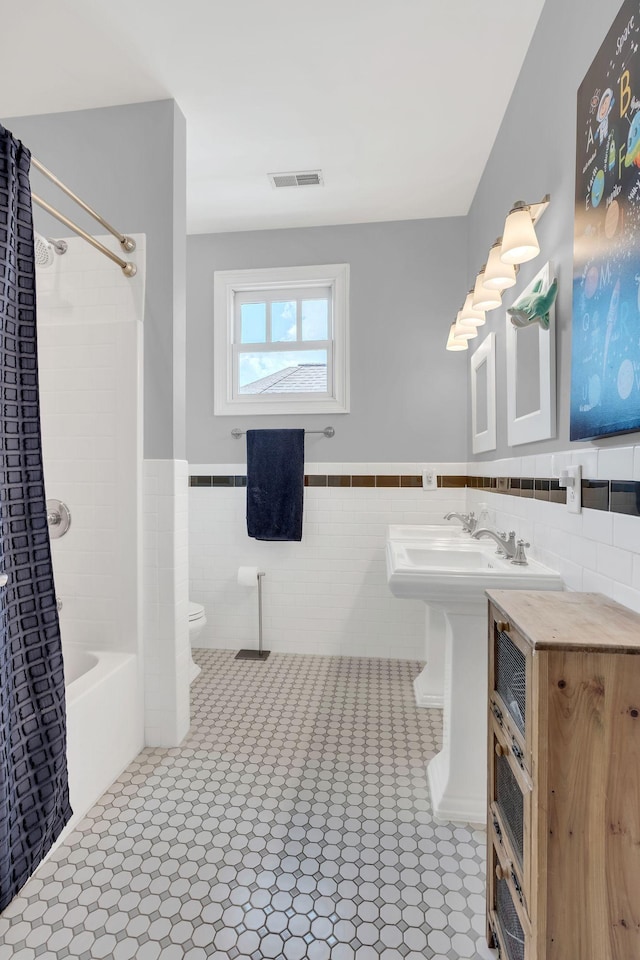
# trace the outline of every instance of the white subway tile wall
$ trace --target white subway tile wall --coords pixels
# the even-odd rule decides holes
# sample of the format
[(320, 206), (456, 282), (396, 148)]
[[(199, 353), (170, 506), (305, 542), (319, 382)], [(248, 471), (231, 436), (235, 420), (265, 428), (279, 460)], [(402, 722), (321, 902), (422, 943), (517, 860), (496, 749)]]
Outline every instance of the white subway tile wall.
[(57, 595), (62, 602), (61, 623), (64, 639), (92, 648), (138, 652), (138, 478), (141, 432), (139, 365), (144, 284), (145, 237), (138, 234), (135, 258), (140, 266), (139, 275), (129, 283), (111, 263), (79, 238), (69, 238), (67, 253), (55, 257), (53, 265), (37, 272), (40, 393), (46, 495), (66, 502), (73, 516), (70, 530), (64, 537), (51, 541)]
[[(423, 659), (425, 646), (425, 609), (422, 603), (394, 599), (387, 586), (384, 548), (387, 528), (390, 523), (439, 523), (447, 511), (463, 509), (465, 500), (465, 489), (375, 488), (305, 487), (304, 536), (300, 543), (261, 542), (248, 537), (246, 531), (245, 488), (189, 488), (190, 598), (204, 605), (208, 622), (198, 641), (200, 647), (232, 649), (257, 645), (257, 591), (236, 584), (239, 565), (256, 565), (267, 574), (263, 582), (265, 647), (278, 652)], [(387, 463), (328, 464), (306, 463), (306, 474), (416, 475), (422, 472), (423, 464)], [(189, 465), (190, 475), (246, 474), (246, 464)], [(465, 473), (467, 464), (430, 464), (437, 473)]]
[(189, 680), (190, 656), (188, 628), (189, 579), (188, 560), (188, 470), (186, 461), (166, 460), (145, 460), (143, 488), (144, 518), (144, 631), (145, 721), (145, 743), (150, 746), (176, 747), (188, 732), (190, 723)]

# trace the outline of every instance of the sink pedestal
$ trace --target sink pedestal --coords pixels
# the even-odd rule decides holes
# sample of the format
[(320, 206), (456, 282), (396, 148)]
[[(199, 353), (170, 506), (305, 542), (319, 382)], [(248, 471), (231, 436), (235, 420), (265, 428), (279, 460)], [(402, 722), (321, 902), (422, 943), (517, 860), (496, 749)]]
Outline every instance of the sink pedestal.
[(562, 590), (561, 576), (533, 559), (526, 565), (515, 565), (496, 555), (493, 544), (489, 547), (475, 542), (413, 541), (404, 542), (388, 540), (386, 548), (388, 581), (392, 592), (397, 597), (421, 600), (444, 617), (446, 625), (444, 686), (443, 749), (428, 765), (427, 772), (431, 793), (434, 816), (443, 820), (484, 823), (486, 818), (487, 684), (488, 664), (487, 615), (486, 589)]
[(486, 603), (466, 605), (458, 610), (450, 607), (445, 613), (446, 629), (445, 680), (443, 730), (443, 747), (440, 753), (428, 763), (427, 772), (434, 816), (440, 820), (485, 823), (487, 806), (487, 706), (486, 680), (488, 667), (488, 655), (486, 637)]
[(422, 707), (442, 709), (444, 704), (445, 651), (446, 643), (446, 624), (442, 612), (427, 605), (425, 622), (426, 628), (426, 648), (425, 652), (426, 666), (414, 681), (414, 689), (416, 705)]

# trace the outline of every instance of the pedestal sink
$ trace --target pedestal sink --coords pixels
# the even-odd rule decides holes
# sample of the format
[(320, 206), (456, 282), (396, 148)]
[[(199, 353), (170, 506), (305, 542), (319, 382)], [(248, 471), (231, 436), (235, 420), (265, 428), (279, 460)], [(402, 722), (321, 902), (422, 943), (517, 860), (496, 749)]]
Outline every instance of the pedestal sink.
[(443, 749), (427, 766), (434, 817), (444, 820), (483, 823), (486, 819), (487, 679), (488, 661), (486, 589), (561, 590), (564, 584), (558, 573), (532, 560), (525, 566), (517, 566), (496, 555), (492, 544), (485, 546), (477, 541), (467, 540), (457, 544), (388, 540), (386, 550), (388, 581), (394, 596), (422, 600), (434, 609), (442, 611), (446, 625)]
[[(426, 604), (425, 609), (425, 667), (413, 682), (416, 705), (425, 708), (444, 709), (444, 685), (446, 634), (446, 623), (442, 611)], [(388, 525), (386, 539), (400, 542), (415, 541), (433, 543), (441, 542), (468, 543), (474, 544), (469, 535), (457, 521), (444, 524), (416, 525), (408, 524)]]

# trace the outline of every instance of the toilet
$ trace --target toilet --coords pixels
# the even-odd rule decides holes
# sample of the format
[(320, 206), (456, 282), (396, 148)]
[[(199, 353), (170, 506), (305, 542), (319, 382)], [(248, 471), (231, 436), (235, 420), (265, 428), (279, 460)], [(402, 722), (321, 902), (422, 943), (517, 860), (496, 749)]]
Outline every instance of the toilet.
[[(197, 644), (197, 640), (207, 622), (204, 607), (200, 604), (189, 601), (189, 639), (191, 651)], [(195, 663), (191, 652), (190, 683), (194, 681), (201, 671), (201, 668)]]

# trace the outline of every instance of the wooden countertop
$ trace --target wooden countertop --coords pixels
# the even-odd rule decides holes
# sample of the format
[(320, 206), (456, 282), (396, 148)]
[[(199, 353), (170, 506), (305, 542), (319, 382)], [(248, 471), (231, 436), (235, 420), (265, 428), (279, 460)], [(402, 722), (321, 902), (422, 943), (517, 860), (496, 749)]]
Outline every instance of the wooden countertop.
[(535, 649), (553, 649), (559, 647), (590, 650), (599, 650), (640, 653), (640, 615), (601, 594), (593, 593), (545, 591), (487, 590), (489, 599)]

